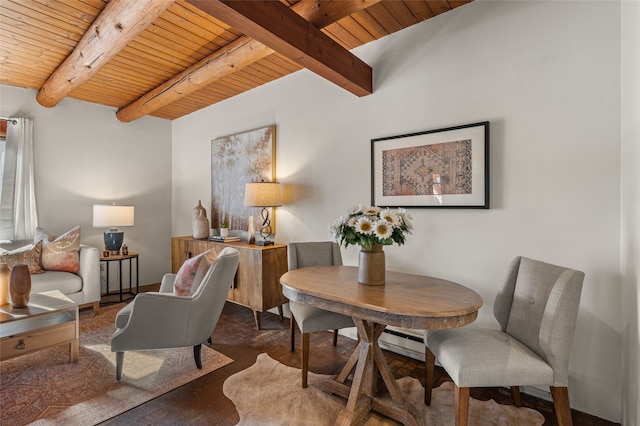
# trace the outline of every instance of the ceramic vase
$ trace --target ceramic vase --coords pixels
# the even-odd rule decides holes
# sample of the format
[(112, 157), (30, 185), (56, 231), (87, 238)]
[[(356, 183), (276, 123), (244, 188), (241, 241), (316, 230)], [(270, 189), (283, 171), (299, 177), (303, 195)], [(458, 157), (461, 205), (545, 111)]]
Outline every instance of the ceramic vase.
[(10, 280), (11, 268), (7, 264), (3, 262), (4, 263), (0, 263), (0, 306), (4, 305), (9, 304), (9, 284)]
[(31, 279), (29, 270), (27, 265), (23, 264), (16, 264), (11, 269), (9, 284), (10, 305), (15, 308), (23, 308), (27, 306), (29, 301), (31, 288)]
[(358, 283), (366, 285), (385, 285), (385, 254), (381, 245), (374, 245), (370, 250), (362, 246), (359, 254), (358, 279)]
[(220, 236), (222, 236), (224, 238), (228, 237), (229, 233), (229, 229), (226, 227), (222, 228), (220, 228), (219, 233), (220, 231)]
[(197, 205), (194, 209), (192, 223), (192, 234), (194, 239), (205, 239), (209, 238), (209, 222), (206, 215), (206, 211), (199, 200)]

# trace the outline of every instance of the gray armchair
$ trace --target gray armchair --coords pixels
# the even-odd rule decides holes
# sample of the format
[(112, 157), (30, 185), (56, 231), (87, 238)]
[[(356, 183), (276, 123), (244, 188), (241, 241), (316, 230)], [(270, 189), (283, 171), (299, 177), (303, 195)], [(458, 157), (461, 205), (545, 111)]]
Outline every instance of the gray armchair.
[(568, 366), (584, 276), (582, 272), (518, 256), (511, 262), (503, 287), (496, 297), (494, 308), (494, 314), (500, 326), (500, 330), (465, 327), (457, 329), (425, 331), (426, 358), (425, 403), (430, 404), (436, 358), (455, 383), (456, 425), (467, 425), (470, 387), (511, 387), (514, 405), (521, 406), (519, 385), (550, 386), (559, 425), (572, 425), (568, 391)]
[[(314, 307), (306, 304), (290, 301), (290, 309), (292, 314), (290, 323), (291, 331), (291, 351), (295, 351), (295, 329), (296, 323), (302, 334), (302, 351), (301, 358), (302, 380), (302, 387), (307, 388), (307, 381), (309, 358), (309, 333), (327, 330), (334, 330), (333, 345), (337, 345), (337, 330), (341, 328), (354, 327), (355, 325), (351, 317)], [(305, 267), (320, 266), (342, 265), (342, 259), (339, 245), (330, 241), (324, 242), (300, 242), (288, 244), (288, 269), (292, 270)]]
[(221, 251), (204, 276), (199, 286), (191, 296), (173, 296), (174, 274), (166, 274), (163, 278), (159, 292), (139, 293), (132, 302), (118, 312), (116, 319), (116, 329), (111, 341), (111, 351), (116, 353), (116, 379), (121, 380), (124, 351), (131, 350), (160, 349), (193, 346), (196, 365), (198, 369), (202, 369), (201, 358), (201, 344), (210, 339), (222, 311), (228, 291), (231, 286), (238, 267), (239, 253), (236, 249), (228, 247)]

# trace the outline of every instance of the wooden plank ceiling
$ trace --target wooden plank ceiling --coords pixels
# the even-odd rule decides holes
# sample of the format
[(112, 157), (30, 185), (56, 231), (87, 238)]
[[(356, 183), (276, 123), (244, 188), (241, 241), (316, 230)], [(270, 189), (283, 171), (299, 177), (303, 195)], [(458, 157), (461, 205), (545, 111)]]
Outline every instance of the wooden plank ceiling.
[(54, 107), (64, 96), (117, 108), (117, 119), (126, 122), (148, 115), (172, 120), (259, 86), (305, 67), (357, 96), (366, 96), (372, 92), (372, 69), (349, 50), (463, 5), (472, 0), (208, 0), (0, 0), (0, 83), (38, 90), (37, 101), (44, 106)]

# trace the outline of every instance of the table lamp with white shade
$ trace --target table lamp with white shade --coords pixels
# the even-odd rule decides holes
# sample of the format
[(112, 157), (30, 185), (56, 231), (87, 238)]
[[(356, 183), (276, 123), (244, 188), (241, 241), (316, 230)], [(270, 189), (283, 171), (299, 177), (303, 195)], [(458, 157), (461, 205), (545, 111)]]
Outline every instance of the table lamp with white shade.
[(118, 230), (118, 227), (134, 226), (134, 206), (119, 206), (114, 204), (112, 205), (93, 205), (93, 227), (98, 228), (105, 227), (110, 228), (108, 232), (104, 232), (104, 241), (106, 249), (113, 254), (119, 254), (123, 242), (124, 232)]
[(277, 207), (282, 205), (282, 200), (280, 184), (276, 182), (266, 182), (247, 183), (245, 185), (244, 206), (251, 207), (262, 207), (261, 214), (263, 221), (262, 226), (260, 230), (260, 234), (263, 239), (259, 241), (256, 241), (256, 245), (263, 246), (273, 245), (275, 243), (268, 239), (272, 231), (268, 207)]

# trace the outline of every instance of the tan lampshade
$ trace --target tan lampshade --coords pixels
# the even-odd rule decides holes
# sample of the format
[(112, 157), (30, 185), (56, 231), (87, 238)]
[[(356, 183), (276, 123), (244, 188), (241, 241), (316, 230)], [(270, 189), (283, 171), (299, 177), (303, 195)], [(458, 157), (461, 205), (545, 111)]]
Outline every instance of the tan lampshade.
[(132, 226), (134, 225), (134, 206), (99, 205), (93, 205), (93, 227), (99, 228), (102, 227), (115, 228), (119, 227)]
[(255, 183), (246, 183), (245, 185), (244, 206), (251, 207), (277, 207), (282, 205), (282, 201), (280, 184), (275, 182), (259, 182)]

